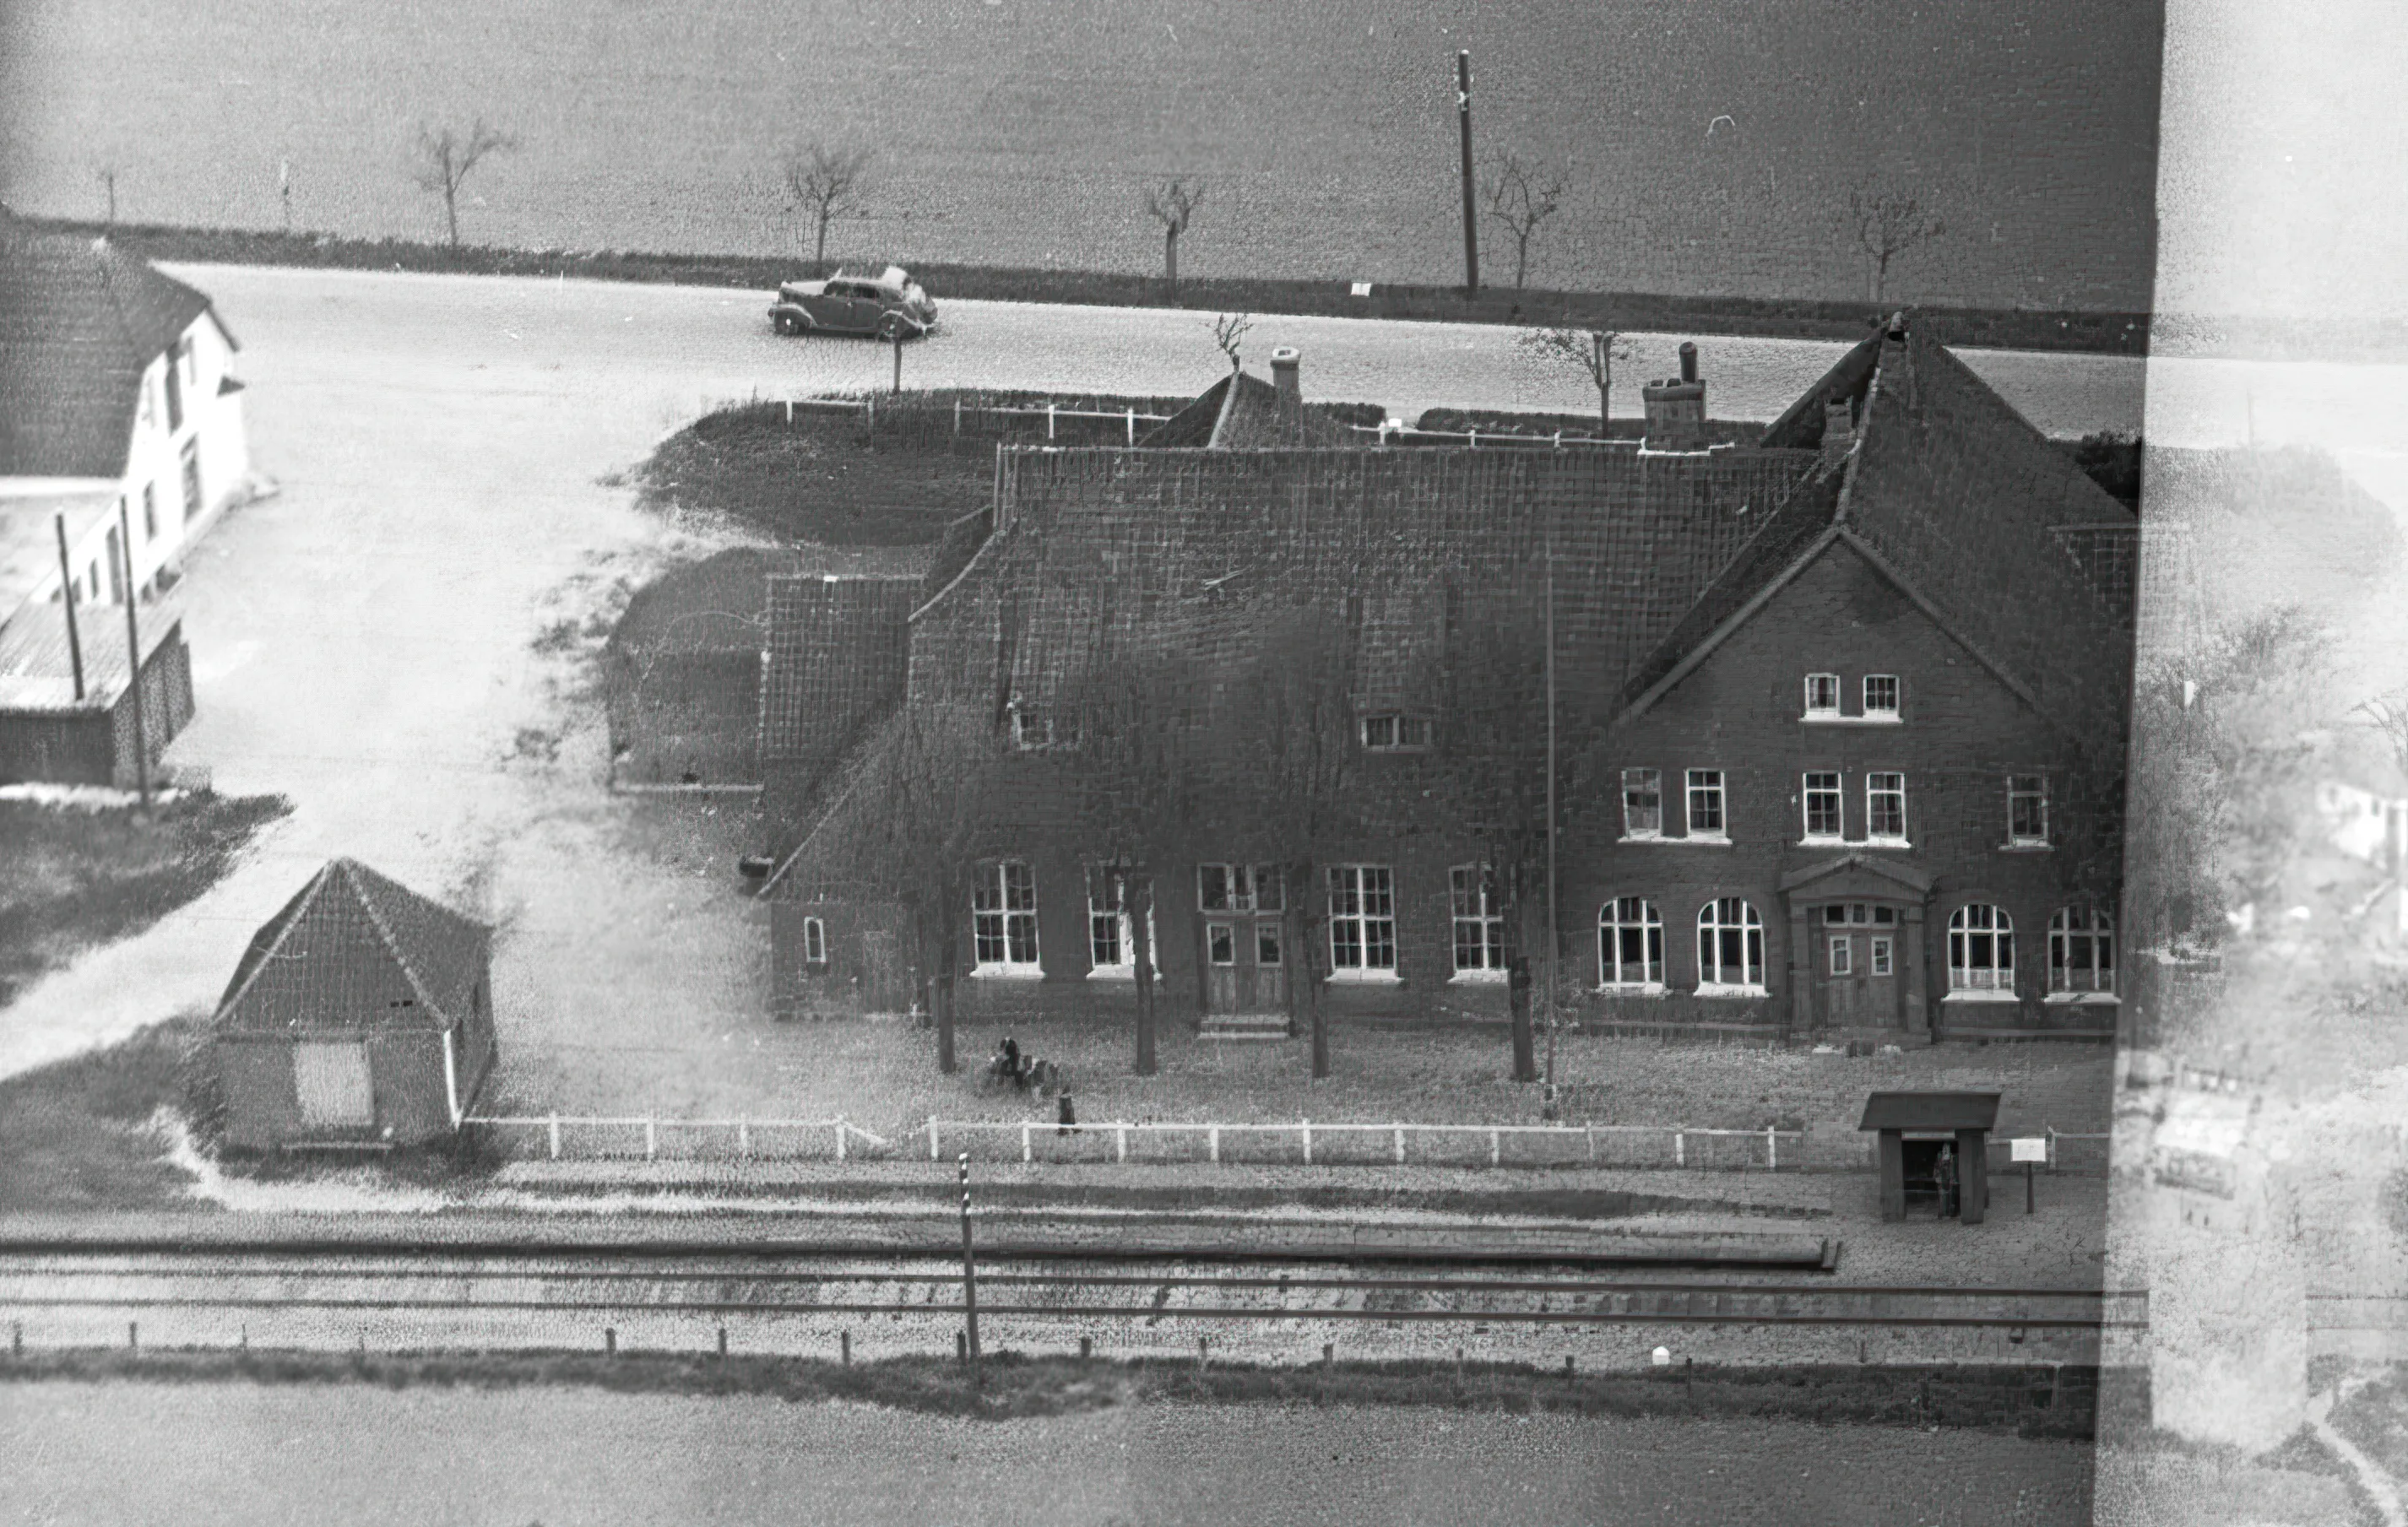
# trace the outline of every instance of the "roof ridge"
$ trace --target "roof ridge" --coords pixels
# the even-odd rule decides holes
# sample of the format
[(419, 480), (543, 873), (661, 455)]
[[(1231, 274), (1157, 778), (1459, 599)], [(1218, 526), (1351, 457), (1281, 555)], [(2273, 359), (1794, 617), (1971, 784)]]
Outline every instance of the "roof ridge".
[(1234, 365), (1230, 377), (1226, 378), (1219, 409), (1216, 415), (1213, 426), (1205, 442), (1205, 449), (1210, 450), (1217, 447), (1232, 415), (1239, 391), (1239, 379), (1244, 376), (1242, 369)]
[(238, 1006), (275, 959), (291, 935), (315, 905), (339, 860), (322, 866), (304, 888), (296, 899), (287, 904), (292, 914), (278, 930), (275, 937), (261, 953), (258, 961), (237, 987), (227, 994), (217, 1009), (217, 1016), (222, 1018)]

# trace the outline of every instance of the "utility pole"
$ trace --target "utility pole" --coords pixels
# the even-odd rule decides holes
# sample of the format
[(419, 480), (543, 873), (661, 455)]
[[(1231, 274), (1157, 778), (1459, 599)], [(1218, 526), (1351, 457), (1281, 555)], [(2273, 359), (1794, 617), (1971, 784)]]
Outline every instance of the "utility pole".
[(976, 1281), (973, 1250), (968, 1153), (965, 1150), (958, 1157), (961, 1192), (961, 1224), (963, 1250), (966, 1325), (966, 1347), (973, 1387), (979, 1384), (981, 1355), (977, 1323)]
[(293, 225), (289, 159), (280, 160), (279, 189), (282, 208), (284, 232), (288, 235), (293, 232)]
[(1457, 93), (1460, 132), (1463, 222), (1467, 298), (1478, 296), (1479, 286), (1476, 228), (1475, 186), (1471, 133), (1469, 55), (1468, 50), (1457, 52)]
[(1557, 770), (1555, 664), (1555, 660), (1554, 562), (1551, 520), (1547, 524), (1544, 544), (1545, 565), (1544, 596), (1546, 601), (1544, 680), (1547, 736), (1546, 835), (1548, 941), (1546, 948), (1546, 1053), (1541, 1116), (1552, 1122), (1556, 1117), (1555, 1079), (1557, 959), (1560, 937), (1556, 901), (1557, 878)]
[(75, 700), (79, 703), (85, 698), (85, 683), (76, 613), (76, 584), (70, 563), (69, 544), (63, 512), (54, 517), (63, 584), (62, 593), (71, 664)]
[(125, 500), (122, 497), (117, 501), (121, 533), (119, 551), (124, 573), (124, 600), (129, 667), (129, 685), (132, 695), (137, 787), (142, 808), (147, 812), (150, 805), (150, 794), (143, 678), (136, 610), (138, 600), (131, 552), (130, 524)]

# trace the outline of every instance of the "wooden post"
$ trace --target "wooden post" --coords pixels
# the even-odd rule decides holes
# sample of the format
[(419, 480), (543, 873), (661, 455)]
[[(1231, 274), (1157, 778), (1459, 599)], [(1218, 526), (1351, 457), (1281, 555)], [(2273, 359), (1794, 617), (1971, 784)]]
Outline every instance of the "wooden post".
[(1135, 441), (1135, 414), (1133, 407), (1127, 409), (1126, 423), (1126, 443), (1133, 448)]
[(966, 1324), (963, 1334), (964, 1350), (970, 1365), (973, 1385), (978, 1384), (980, 1353), (977, 1331), (976, 1286), (969, 1180), (969, 1155), (964, 1151), (959, 1158), (959, 1177), (961, 1192), (961, 1226), (963, 1255)]
[(62, 597), (71, 665), (74, 699), (79, 704), (85, 699), (86, 692), (76, 610), (76, 582), (70, 564), (70, 551), (64, 513), (53, 516), (62, 578)]
[(901, 390), (902, 369), (902, 336), (899, 328), (892, 340), (893, 361), (893, 384), (892, 391), (898, 395)]
[(1479, 290), (1474, 177), (1470, 106), (1470, 70), (1469, 50), (1460, 50), (1457, 59), (1457, 88), (1460, 134), (1462, 214), (1465, 264), (1465, 296), (1476, 298)]
[(1777, 1170), (1778, 1165), (1777, 1146), (1777, 1126), (1768, 1126), (1767, 1132), (1768, 1158), (1768, 1170)]
[(1489, 1133), (1491, 1150), (1491, 1164), (1492, 1168), (1501, 1165), (1501, 1139), (1499, 1131), (1492, 1128)]
[(1303, 1160), (1304, 1164), (1311, 1165), (1312, 1162), (1312, 1134), (1309, 1120), (1300, 1121)]
[(550, 1156), (554, 1160), (560, 1159), (561, 1149), (560, 1118), (555, 1112), (548, 1120), (548, 1137)]
[(840, 1364), (846, 1366), (851, 1365), (851, 1339), (849, 1331), (839, 1333), (839, 1349)]
[(725, 1326), (723, 1324), (717, 1327), (717, 1356), (724, 1361), (727, 1355), (728, 1349), (727, 1331)]
[(606, 1327), (605, 1331), (606, 1346), (606, 1356), (615, 1356), (616, 1350), (616, 1336), (615, 1328)]
[(146, 708), (136, 609), (138, 599), (131, 551), (130, 522), (124, 498), (118, 501), (120, 530), (119, 552), (124, 578), (124, 605), (133, 715), (137, 789), (142, 806), (147, 810), (150, 803), (150, 763), (148, 749)]
[(1080, 1338), (1079, 1350), (1080, 1359), (1083, 1362), (1089, 1360), (1092, 1356), (1092, 1337), (1083, 1335)]
[(738, 1132), (739, 1158), (750, 1159), (749, 1125), (746, 1120), (740, 1117), (738, 1122)]
[(1987, 1191), (1986, 1132), (1976, 1130), (1961, 1130), (1956, 1133), (1959, 1171), (1959, 1215), (1961, 1222), (1969, 1225), (1982, 1222), (1986, 1209)]
[(1394, 1142), (1394, 1152), (1396, 1163), (1399, 1165), (1405, 1164), (1407, 1157), (1405, 1129), (1400, 1123), (1395, 1126)]
[(933, 1114), (928, 1121), (930, 1158), (932, 1162), (939, 1160), (939, 1120)]
[(1675, 1167), (1685, 1166), (1685, 1137), (1684, 1130), (1675, 1130)]
[(1125, 1163), (1127, 1156), (1127, 1130), (1125, 1124), (1115, 1125), (1116, 1161)]
[(1055, 422), (1056, 406), (1050, 399), (1047, 404), (1048, 434), (1047, 437), (1050, 444), (1054, 440), (1056, 428)]
[(839, 1162), (845, 1161), (847, 1156), (847, 1131), (844, 1123), (840, 1119), (835, 1122), (836, 1156)]
[(2035, 1212), (2035, 1175), (2036, 1163), (2028, 1160), (2025, 1163), (2027, 1170), (2027, 1211), (2028, 1217)]
[(1021, 1139), (1024, 1164), (1032, 1162), (1032, 1127), (1029, 1121), (1024, 1120), (1021, 1127)]
[(1208, 1140), (1209, 1155), (1211, 1162), (1217, 1164), (1220, 1159), (1219, 1142), (1220, 1131), (1217, 1124), (1208, 1126)]
[(656, 1155), (657, 1138), (656, 1120), (649, 1116), (645, 1121), (645, 1152), (647, 1161), (654, 1159)]

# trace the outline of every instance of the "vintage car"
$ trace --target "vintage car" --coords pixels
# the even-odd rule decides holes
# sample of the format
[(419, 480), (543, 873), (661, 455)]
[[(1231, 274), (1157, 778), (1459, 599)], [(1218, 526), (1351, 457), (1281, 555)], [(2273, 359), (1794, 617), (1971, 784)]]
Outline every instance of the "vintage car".
[(910, 281), (903, 268), (890, 265), (874, 278), (839, 271), (824, 278), (783, 283), (769, 314), (776, 331), (783, 335), (814, 333), (874, 335), (888, 340), (924, 335), (937, 324), (937, 307), (919, 285)]

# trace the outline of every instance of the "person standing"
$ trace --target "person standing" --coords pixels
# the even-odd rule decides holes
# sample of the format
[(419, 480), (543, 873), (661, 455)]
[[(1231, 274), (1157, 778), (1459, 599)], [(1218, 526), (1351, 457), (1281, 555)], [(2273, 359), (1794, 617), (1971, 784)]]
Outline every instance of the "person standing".
[(1934, 1169), (1940, 1193), (1942, 1218), (1956, 1218), (1959, 1213), (1957, 1166), (1952, 1144), (1942, 1144)]

